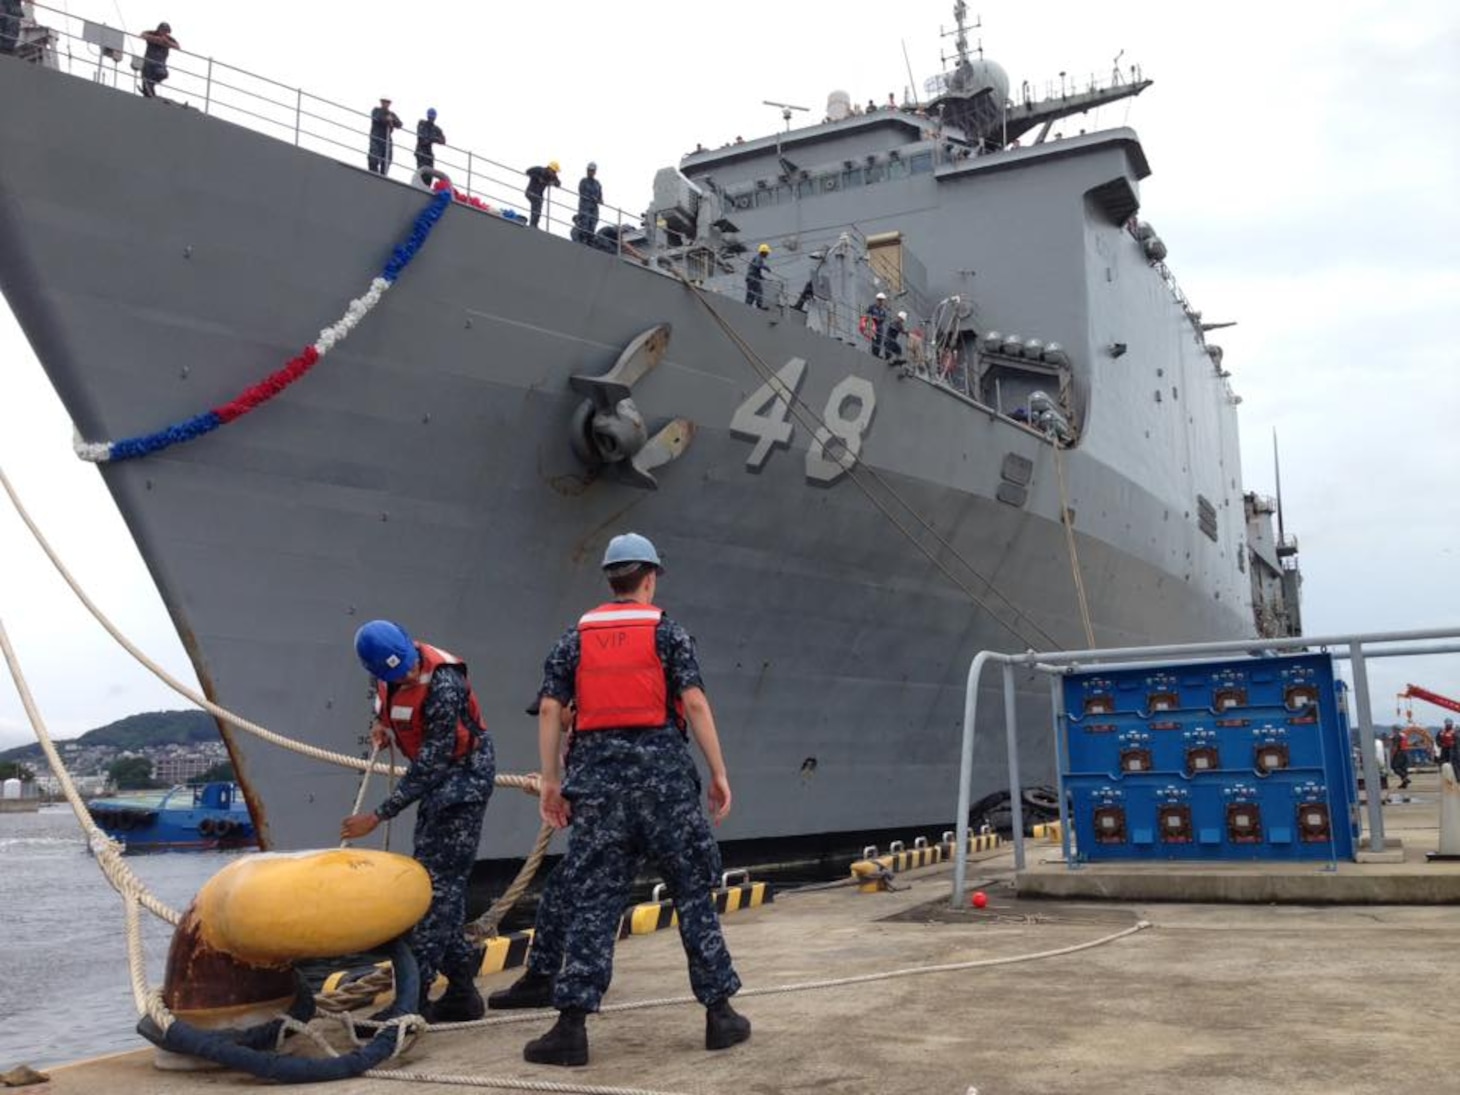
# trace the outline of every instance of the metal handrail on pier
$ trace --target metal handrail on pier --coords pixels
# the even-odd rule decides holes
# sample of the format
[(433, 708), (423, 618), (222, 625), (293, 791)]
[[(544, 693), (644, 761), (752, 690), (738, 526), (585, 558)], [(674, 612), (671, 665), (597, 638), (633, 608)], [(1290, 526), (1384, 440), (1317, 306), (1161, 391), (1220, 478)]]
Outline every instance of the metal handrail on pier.
[[(371, 114), (268, 77), (198, 54), (174, 48), (167, 60), (168, 79), (158, 86), (157, 97), (182, 108), (191, 109), (365, 170), (370, 141)], [(34, 3), (34, 20), (46, 33), (38, 58), (47, 67), (124, 92), (139, 88), (147, 42), (140, 37), (41, 3)], [(468, 149), (443, 144), (435, 146), (434, 168), (448, 176), (454, 188), (472, 207), (513, 220), (526, 220), (526, 171)], [(551, 234), (571, 238), (578, 194), (567, 187), (548, 188), (544, 196), (543, 228)], [(390, 162), (384, 175), (395, 181), (422, 187), (414, 158), (414, 130), (406, 123), (391, 143), (400, 156)], [(599, 224), (616, 224), (619, 235), (639, 228), (643, 217), (609, 204), (599, 203)]]

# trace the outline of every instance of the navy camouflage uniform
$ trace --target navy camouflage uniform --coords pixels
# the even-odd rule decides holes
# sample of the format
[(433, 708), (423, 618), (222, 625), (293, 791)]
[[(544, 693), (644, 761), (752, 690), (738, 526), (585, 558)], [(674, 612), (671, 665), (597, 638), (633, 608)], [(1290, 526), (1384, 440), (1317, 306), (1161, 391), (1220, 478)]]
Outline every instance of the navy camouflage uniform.
[[(532, 942), (526, 964), (528, 973), (555, 978), (563, 966), (571, 917), (572, 906), (564, 893), (562, 880), (565, 873), (556, 866), (543, 885), (535, 918)], [(719, 886), (723, 873), (723, 865), (718, 844), (710, 833), (704, 813), (697, 813), (697, 819), (702, 833), (698, 834), (705, 846), (708, 875), (704, 885), (707, 890)], [(631, 879), (637, 877), (644, 864), (644, 854), (635, 854), (629, 870)]]
[(769, 267), (766, 257), (757, 253), (751, 261), (747, 269), (745, 281), (746, 290), (745, 297), (745, 304), (755, 306), (762, 309), (767, 308), (763, 301), (764, 285), (764, 279)]
[(374, 813), (382, 820), (393, 818), (414, 802), (417, 806), (413, 855), (430, 875), (433, 896), (428, 911), (412, 932), (410, 945), (420, 967), (422, 990), (428, 989), (439, 971), (455, 982), (470, 984), (478, 968), (475, 952), (464, 936), (467, 908), (467, 887), (478, 848), (485, 810), (494, 788), (495, 758), (491, 735), (481, 732), (474, 750), (461, 760), (453, 760), (458, 720), (467, 719), (469, 687), (466, 674), (458, 667), (447, 665), (436, 668), (422, 710), (425, 731), (419, 751), (402, 780)]
[[(579, 732), (574, 735), (561, 792), (572, 808), (569, 849), (548, 883), (559, 921), (566, 920), (565, 962), (554, 989), (554, 1008), (596, 1012), (611, 980), (613, 951), (619, 923), (641, 856), (656, 867), (672, 893), (694, 996), (707, 1006), (730, 997), (741, 988), (720, 928), (710, 889), (721, 860), (701, 804), (701, 781), (676, 715), (667, 711), (664, 727)], [(655, 642), (671, 698), (704, 685), (690, 634), (665, 616), (656, 627)], [(581, 638), (575, 625), (560, 638), (546, 660), (541, 695), (565, 704), (574, 698)]]

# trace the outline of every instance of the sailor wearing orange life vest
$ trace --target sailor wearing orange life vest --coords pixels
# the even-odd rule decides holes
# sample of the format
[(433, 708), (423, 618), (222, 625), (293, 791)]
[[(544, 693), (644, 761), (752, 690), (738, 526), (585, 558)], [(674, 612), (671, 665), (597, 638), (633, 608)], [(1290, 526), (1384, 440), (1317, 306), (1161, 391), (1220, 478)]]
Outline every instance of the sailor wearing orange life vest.
[[(585, 1016), (596, 1010), (609, 984), (617, 928), (640, 855), (654, 863), (673, 895), (694, 994), (706, 1008), (706, 1049), (724, 1049), (750, 1037), (750, 1022), (731, 1008), (730, 997), (741, 987), (723, 939), (707, 879), (718, 852), (701, 811), (701, 782), (684, 733), (685, 719), (709, 769), (708, 804), (717, 824), (730, 812), (730, 785), (691, 637), (653, 604), (662, 562), (652, 542), (633, 532), (611, 539), (602, 565), (616, 599), (584, 614), (557, 642), (545, 663), (539, 714), (542, 818), (560, 828), (572, 824), (567, 854), (558, 867), (561, 907), (569, 911), (564, 964), (552, 991), (559, 1018), (551, 1031), (524, 1047), (525, 1060), (542, 1064), (583, 1065), (589, 1060)], [(577, 701), (576, 725), (565, 778), (559, 779), (560, 709), (572, 699)]]
[[(480, 963), (464, 936), (468, 883), (480, 838), (483, 816), (495, 782), (494, 750), (462, 660), (442, 650), (413, 640), (398, 624), (376, 619), (360, 627), (355, 640), (357, 656), (375, 679), (375, 719), (370, 736), (377, 749), (388, 745), (391, 737), (411, 764), (398, 786), (373, 813), (350, 816), (342, 821), (342, 838), (353, 839), (368, 835), (382, 820), (392, 818), (415, 802), (414, 856), (430, 875), (434, 895), (428, 911), (412, 933), (411, 946), (421, 970), (421, 1013), (431, 1022), (460, 1022), (481, 1018), (486, 1009), (473, 981)], [(433, 1005), (424, 997), (439, 971), (448, 978), (448, 989)]]

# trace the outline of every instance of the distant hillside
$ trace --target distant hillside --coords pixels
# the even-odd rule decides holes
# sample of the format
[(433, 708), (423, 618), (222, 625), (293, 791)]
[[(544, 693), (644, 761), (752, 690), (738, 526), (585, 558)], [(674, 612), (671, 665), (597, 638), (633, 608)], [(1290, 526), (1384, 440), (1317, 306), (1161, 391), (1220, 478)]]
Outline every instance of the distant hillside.
[[(137, 749), (144, 746), (218, 741), (219, 735), (215, 721), (205, 712), (193, 710), (148, 712), (132, 715), (87, 732), (73, 741), (84, 746), (111, 746), (121, 749)], [(26, 760), (40, 755), (39, 745), (31, 744), (0, 752), (0, 760)]]

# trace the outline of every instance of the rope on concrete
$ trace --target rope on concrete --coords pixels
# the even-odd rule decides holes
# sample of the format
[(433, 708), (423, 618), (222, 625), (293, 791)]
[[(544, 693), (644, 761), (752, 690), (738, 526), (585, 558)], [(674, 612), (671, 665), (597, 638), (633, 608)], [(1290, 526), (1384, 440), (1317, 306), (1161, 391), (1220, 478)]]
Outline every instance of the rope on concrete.
[(560, 1093), (567, 1095), (676, 1095), (676, 1093), (647, 1089), (565, 1083), (472, 1076), (464, 1074), (443, 1074), (398, 1070), (369, 1070), (362, 1074), (369, 1079), (392, 1080), (410, 1083), (432, 1083), (466, 1087), (537, 1092)]
[[(53, 549), (20, 500), (4, 470), (0, 467), (0, 482), (18, 514), (62, 578), (95, 619), (130, 655), (167, 686), (223, 722), (279, 747), (312, 759), (360, 771), (370, 771), (390, 775), (404, 775), (405, 769), (398, 769), (318, 747), (279, 734), (221, 707), (173, 676), (128, 639), (88, 596)], [(497, 774), (496, 786), (516, 787), (527, 790), (537, 786), (535, 775)]]
[[(1108, 944), (1151, 927), (1150, 922), (1142, 920), (1130, 928), (1079, 944), (1028, 954), (901, 969), (841, 978), (806, 981), (742, 991), (740, 997), (767, 996), (855, 985), (918, 975), (967, 971), (1059, 957)], [(567, 1095), (674, 1095), (648, 1089), (609, 1087), (400, 1070), (371, 1070), (363, 1074), (368, 1078), (489, 1089), (560, 1093)], [(464, 1030), (542, 1019), (547, 1012), (535, 1009), (478, 1021), (428, 1028), (436, 1032)], [(603, 1013), (632, 1011), (698, 1002), (692, 995), (641, 1000), (602, 1008)]]
[[(1057, 958), (1102, 946), (1135, 934), (1153, 926), (1143, 919), (1133, 926), (1089, 941), (1049, 950), (1025, 954), (927, 966), (910, 967), (846, 977), (805, 981), (761, 988), (743, 989), (736, 998), (748, 998), (845, 987), (921, 975), (969, 971)], [(538, 1021), (553, 1013), (547, 1009), (519, 1011), (474, 1021), (430, 1027), (436, 1033), (474, 1030), (523, 1022)], [(634, 1011), (698, 1003), (692, 995), (645, 999), (601, 1007), (600, 1014)], [(376, 1026), (367, 1019), (358, 1023), (365, 1027)]]

